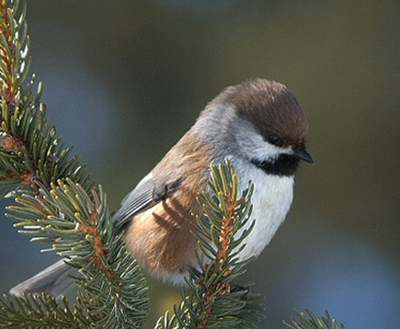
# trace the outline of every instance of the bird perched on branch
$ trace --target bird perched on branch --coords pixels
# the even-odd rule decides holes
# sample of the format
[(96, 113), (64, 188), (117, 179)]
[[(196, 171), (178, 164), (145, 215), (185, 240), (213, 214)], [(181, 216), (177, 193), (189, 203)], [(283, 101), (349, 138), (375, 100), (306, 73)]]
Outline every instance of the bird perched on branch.
[[(293, 198), (294, 177), (300, 161), (312, 162), (312, 158), (305, 148), (308, 124), (305, 114), (293, 94), (283, 84), (263, 79), (254, 79), (225, 89), (209, 103), (191, 128), (154, 168), (123, 200), (120, 208), (113, 217), (116, 224), (124, 228), (127, 247), (140, 264), (146, 268), (155, 277), (178, 284), (182, 283), (190, 268), (196, 266), (196, 242), (193, 232), (195, 217), (202, 211), (196, 200), (198, 195), (207, 185), (211, 163), (218, 163), (230, 158), (235, 167), (241, 182), (241, 188), (245, 188), (250, 180), (254, 183), (255, 188), (252, 200), (253, 206), (252, 218), (256, 220), (254, 228), (245, 241), (246, 245), (239, 255), (242, 259), (258, 256), (268, 244), (287, 215)], [(17, 295), (27, 292), (46, 291), (54, 295), (62, 293), (67, 286), (68, 274), (72, 269), (61, 260), (32, 278), (15, 287), (11, 292)]]

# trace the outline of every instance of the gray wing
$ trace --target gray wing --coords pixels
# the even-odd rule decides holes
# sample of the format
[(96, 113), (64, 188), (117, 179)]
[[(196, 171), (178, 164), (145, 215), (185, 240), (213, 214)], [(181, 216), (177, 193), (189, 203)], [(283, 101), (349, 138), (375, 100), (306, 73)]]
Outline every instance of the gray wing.
[(150, 173), (140, 181), (138, 185), (122, 200), (120, 209), (113, 215), (113, 221), (118, 225), (123, 225), (130, 221), (133, 216), (151, 207), (172, 194), (179, 188), (182, 179), (176, 179), (172, 181), (162, 178), (155, 179), (151, 173)]
[(72, 276), (77, 276), (78, 272), (76, 269), (70, 266), (62, 259), (29, 279), (19, 284), (10, 290), (10, 294), (21, 297), (28, 293), (38, 293), (45, 292), (55, 297), (65, 294), (73, 284)]

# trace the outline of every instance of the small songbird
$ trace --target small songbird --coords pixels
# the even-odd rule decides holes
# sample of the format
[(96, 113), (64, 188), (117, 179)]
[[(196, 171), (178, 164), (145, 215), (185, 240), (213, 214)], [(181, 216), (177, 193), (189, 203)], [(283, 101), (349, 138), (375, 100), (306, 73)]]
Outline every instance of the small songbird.
[[(157, 278), (178, 284), (182, 283), (190, 268), (196, 267), (196, 241), (192, 231), (195, 218), (201, 211), (196, 199), (199, 193), (207, 187), (211, 164), (219, 163), (227, 159), (231, 160), (237, 171), (241, 184), (240, 188), (244, 189), (249, 181), (254, 182), (253, 207), (252, 219), (256, 222), (251, 234), (246, 238), (245, 247), (239, 256), (243, 259), (258, 256), (268, 244), (285, 218), (292, 202), (294, 177), (300, 161), (312, 162), (312, 158), (305, 148), (308, 124), (305, 114), (294, 96), (284, 84), (263, 79), (254, 79), (227, 88), (208, 104), (192, 127), (155, 167), (123, 200), (121, 207), (113, 217), (115, 223), (124, 227), (127, 247), (138, 262)], [(70, 268), (61, 260), (32, 278), (13, 288), (11, 292), (18, 295), (28, 292), (46, 291), (54, 295), (62, 293), (67, 286), (68, 275)]]

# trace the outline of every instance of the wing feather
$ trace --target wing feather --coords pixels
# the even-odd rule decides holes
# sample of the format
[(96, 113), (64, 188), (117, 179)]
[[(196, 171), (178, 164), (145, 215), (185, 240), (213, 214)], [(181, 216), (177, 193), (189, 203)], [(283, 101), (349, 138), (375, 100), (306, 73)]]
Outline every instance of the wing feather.
[(151, 207), (157, 203), (162, 199), (176, 191), (179, 186), (180, 179), (169, 182), (165, 179), (161, 178), (155, 179), (151, 172), (141, 180), (138, 184), (122, 201), (120, 209), (113, 215), (113, 222), (119, 225), (123, 225), (130, 221), (135, 215)]

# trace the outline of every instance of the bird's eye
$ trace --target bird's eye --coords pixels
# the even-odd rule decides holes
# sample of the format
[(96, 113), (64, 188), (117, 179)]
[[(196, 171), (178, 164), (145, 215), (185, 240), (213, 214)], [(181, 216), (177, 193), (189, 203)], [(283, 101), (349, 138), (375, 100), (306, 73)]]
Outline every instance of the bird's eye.
[(283, 144), (282, 140), (277, 136), (275, 135), (270, 135), (267, 137), (267, 141), (272, 144), (278, 146), (282, 146)]

